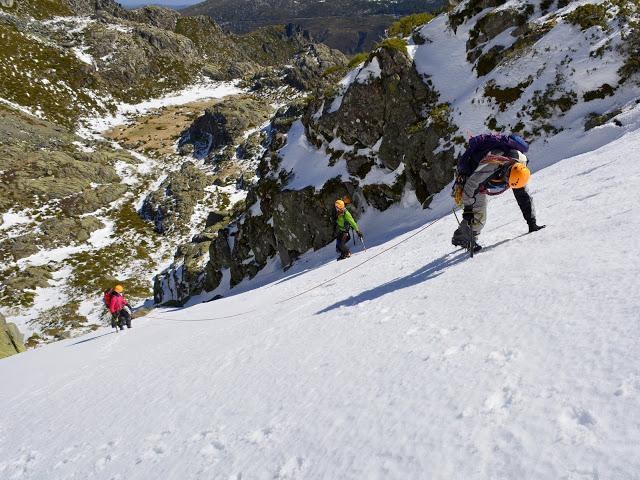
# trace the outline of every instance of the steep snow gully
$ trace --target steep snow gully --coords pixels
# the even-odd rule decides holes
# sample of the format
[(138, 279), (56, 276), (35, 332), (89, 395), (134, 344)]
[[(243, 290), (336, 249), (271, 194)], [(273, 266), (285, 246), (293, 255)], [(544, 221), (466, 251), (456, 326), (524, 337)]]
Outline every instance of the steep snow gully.
[[(472, 260), (448, 244), (455, 225), (445, 191), (430, 212), (405, 204), (361, 220), (371, 247), (345, 262), (333, 262), (333, 246), (307, 255), (284, 275), (271, 268), (227, 298), (182, 309), (166, 309), (134, 322), (134, 329), (116, 336), (107, 329), (1, 360), (0, 479), (219, 479), (303, 478), (308, 479), (635, 479), (640, 478), (639, 255), (640, 216), (634, 211), (639, 184), (640, 132), (631, 132), (597, 150), (561, 161), (536, 173), (531, 184), (539, 219), (549, 227), (530, 236), (513, 197), (508, 193), (490, 201), (488, 223), (481, 239), (485, 249)], [(412, 238), (333, 281), (325, 282), (410, 236), (436, 218), (442, 219)], [(306, 290), (291, 302), (277, 303)]]

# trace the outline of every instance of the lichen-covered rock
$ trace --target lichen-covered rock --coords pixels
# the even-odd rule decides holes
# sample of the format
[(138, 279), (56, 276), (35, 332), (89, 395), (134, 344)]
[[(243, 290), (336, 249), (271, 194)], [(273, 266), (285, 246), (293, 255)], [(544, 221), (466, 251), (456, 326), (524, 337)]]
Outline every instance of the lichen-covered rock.
[[(340, 99), (331, 98), (315, 101), (304, 118), (310, 140), (318, 145), (327, 144), (337, 137), (346, 145), (369, 152), (365, 158), (356, 154), (345, 153), (349, 173), (362, 178), (373, 164), (368, 158), (376, 146), (376, 155), (382, 165), (390, 170), (396, 170), (403, 162), (406, 179), (415, 191), (419, 200), (423, 202), (449, 182), (453, 176), (453, 147), (449, 146), (437, 155), (432, 152), (449, 141), (451, 134), (457, 129), (452, 124), (446, 104), (438, 104), (438, 95), (418, 73), (406, 53), (397, 48), (383, 47), (370, 56), (362, 69), (374, 70), (372, 64), (376, 61), (380, 74), (370, 75), (365, 81), (355, 80), (345, 92), (337, 92), (342, 98), (337, 109), (333, 105)], [(323, 105), (320, 117), (317, 110)], [(376, 204), (384, 205), (376, 199)]]
[(172, 9), (155, 6), (146, 6), (127, 12), (128, 19), (136, 22), (143, 23), (159, 28), (167, 30), (174, 31), (176, 28), (178, 20), (181, 16), (180, 13)]
[(29, 256), (36, 253), (41, 249), (50, 249), (64, 246), (77, 245), (86, 242), (90, 237), (91, 233), (103, 227), (105, 225), (94, 216), (86, 216), (88, 217), (64, 218), (50, 218), (45, 220), (40, 223), (38, 232), (29, 233), (6, 239), (2, 243), (2, 248), (8, 248), (14, 260), (18, 260)]
[(23, 336), (20, 332), (15, 324), (11, 323), (7, 323), (5, 317), (0, 313), (0, 358), (4, 358), (15, 354), (23, 352), (26, 350)]
[(319, 44), (311, 44), (301, 52), (295, 55), (291, 63), (285, 68), (284, 81), (295, 88), (304, 91), (311, 91), (324, 85), (328, 81), (324, 73), (329, 69), (347, 65), (348, 60), (340, 51), (331, 49), (325, 45)]
[(192, 162), (185, 162), (178, 171), (172, 172), (156, 191), (152, 192), (144, 201), (140, 214), (146, 219), (153, 221), (157, 233), (167, 234), (175, 230), (179, 230), (188, 225), (196, 204), (205, 196), (205, 189), (213, 180)]
[(205, 286), (205, 276), (203, 272), (207, 261), (210, 242), (182, 244), (177, 250), (172, 266), (154, 278), (154, 298), (157, 303), (161, 303), (167, 299), (171, 299), (176, 304), (180, 304), (191, 296), (196, 295), (202, 291)]

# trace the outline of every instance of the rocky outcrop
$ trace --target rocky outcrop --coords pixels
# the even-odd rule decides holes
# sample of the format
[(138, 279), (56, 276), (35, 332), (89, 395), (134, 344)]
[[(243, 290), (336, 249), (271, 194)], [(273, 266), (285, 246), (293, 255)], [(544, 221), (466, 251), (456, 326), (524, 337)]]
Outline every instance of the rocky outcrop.
[(312, 91), (320, 87), (324, 84), (323, 79), (328, 69), (345, 66), (349, 60), (340, 52), (321, 44), (312, 44), (296, 55), (291, 63), (285, 68), (284, 81), (293, 87), (303, 91)]
[(0, 242), (0, 250), (9, 252), (15, 261), (25, 258), (36, 253), (41, 249), (48, 249), (81, 244), (87, 241), (90, 237), (91, 233), (104, 226), (103, 222), (92, 216), (73, 218), (50, 218), (41, 222), (37, 233), (29, 233), (5, 239)]
[(152, 193), (145, 199), (141, 211), (143, 218), (153, 221), (157, 233), (168, 234), (176, 230), (180, 230), (187, 226), (196, 205), (204, 196), (204, 190), (211, 182), (210, 178), (192, 162), (185, 162), (178, 171), (172, 172), (156, 191)]
[(181, 16), (179, 12), (166, 8), (155, 6), (145, 6), (145, 7), (133, 10), (128, 12), (127, 19), (133, 21), (140, 23), (144, 23), (155, 27), (171, 31), (175, 31), (178, 20)]
[(509, 28), (514, 28), (511, 34), (514, 39), (525, 33), (528, 16), (526, 12), (522, 12), (516, 9), (511, 8), (489, 13), (478, 20), (470, 32), (466, 47), (467, 51), (467, 60), (472, 63), (478, 61), (476, 68), (478, 76), (483, 76), (490, 72), (502, 59), (503, 55), (501, 53), (509, 46), (501, 45), (494, 45), (486, 51), (483, 50), (485, 44)]
[(129, 102), (136, 102), (174, 88), (178, 88), (195, 79), (204, 63), (200, 53), (188, 38), (162, 28), (138, 23), (116, 28), (110, 26), (116, 20), (105, 14), (102, 22), (92, 23), (84, 33), (83, 38), (93, 57), (100, 80), (116, 98)]
[(82, 15), (86, 16), (95, 14), (99, 12), (104, 12), (125, 18), (128, 16), (128, 12), (118, 3), (113, 0), (65, 0), (69, 5), (72, 11), (77, 15)]
[(15, 324), (11, 323), (7, 323), (3, 315), (0, 313), (0, 358), (8, 357), (8, 356), (23, 352), (26, 350), (23, 336), (20, 332)]
[(154, 282), (154, 299), (157, 304), (169, 300), (178, 305), (188, 297), (199, 294), (204, 290), (210, 290), (212, 286), (205, 284), (206, 278), (204, 272), (208, 258), (210, 241), (186, 244), (180, 246), (175, 254), (172, 266), (157, 276)]
[[(213, 162), (230, 158), (235, 154), (234, 147), (240, 143), (243, 135), (250, 129), (257, 127), (268, 120), (271, 112), (271, 107), (268, 101), (253, 96), (243, 95), (228, 98), (206, 109), (205, 113), (194, 121), (190, 128), (181, 135), (178, 146), (181, 152), (192, 154), (197, 158), (209, 157), (209, 161)], [(223, 151), (219, 151), (222, 147), (227, 147)]]
[[(275, 182), (265, 181), (252, 190), (248, 199), (249, 208), (238, 220), (218, 232), (213, 241), (182, 246), (173, 265), (155, 278), (154, 293), (156, 303), (182, 303), (190, 297), (219, 287), (226, 270), (231, 288), (246, 278), (252, 278), (267, 264), (268, 260), (278, 255), (283, 266), (287, 267), (304, 252), (321, 248), (335, 238), (333, 212), (335, 199), (347, 195), (355, 199), (352, 211), (357, 219), (362, 205), (362, 200), (354, 184), (337, 180), (328, 181), (318, 193), (311, 187), (298, 191), (280, 190)], [(202, 252), (208, 245), (208, 255)], [(193, 269), (204, 263), (204, 267)]]
[[(376, 161), (389, 170), (396, 170), (403, 162), (406, 179), (422, 202), (438, 191), (452, 179), (453, 149), (450, 136), (456, 129), (449, 117), (447, 104), (438, 104), (438, 94), (419, 76), (403, 49), (384, 47), (373, 53), (362, 68), (362, 72), (381, 72), (363, 77), (359, 75), (346, 91), (337, 91), (332, 98), (317, 100), (305, 118), (309, 138), (317, 145), (328, 145), (336, 138), (349, 147), (349, 151), (334, 151), (336, 157), (345, 156), (350, 174), (363, 178)], [(318, 115), (314, 109), (322, 105), (322, 114)], [(439, 154), (432, 153), (441, 146)]]

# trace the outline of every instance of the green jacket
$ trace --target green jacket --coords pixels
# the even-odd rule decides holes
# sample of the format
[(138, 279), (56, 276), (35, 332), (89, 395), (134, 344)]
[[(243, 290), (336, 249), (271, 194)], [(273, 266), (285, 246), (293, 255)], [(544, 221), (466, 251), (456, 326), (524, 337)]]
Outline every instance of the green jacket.
[[(349, 226), (355, 230), (356, 232), (359, 231), (359, 227), (348, 210), (346, 209), (344, 213), (337, 216), (337, 224), (339, 232), (346, 232), (349, 228)], [(349, 224), (347, 225), (345, 224), (345, 220)]]

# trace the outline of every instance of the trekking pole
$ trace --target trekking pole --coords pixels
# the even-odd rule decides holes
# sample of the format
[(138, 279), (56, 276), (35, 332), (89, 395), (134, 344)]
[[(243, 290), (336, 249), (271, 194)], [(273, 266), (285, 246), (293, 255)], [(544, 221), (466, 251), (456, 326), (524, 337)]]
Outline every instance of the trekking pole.
[(359, 237), (363, 247), (364, 251), (368, 250), (367, 249), (362, 236)]
[(459, 220), (457, 216), (457, 214), (455, 210), (455, 206), (453, 209), (452, 207), (452, 211), (459, 226), (461, 225)]

